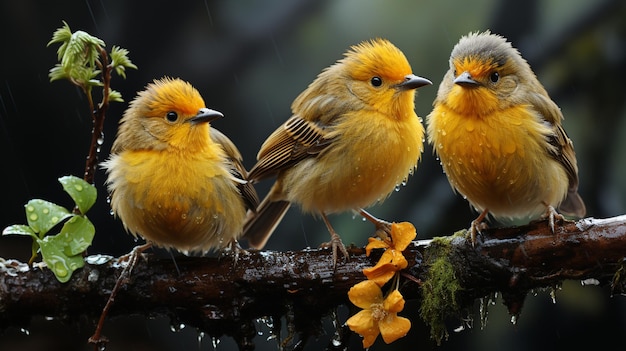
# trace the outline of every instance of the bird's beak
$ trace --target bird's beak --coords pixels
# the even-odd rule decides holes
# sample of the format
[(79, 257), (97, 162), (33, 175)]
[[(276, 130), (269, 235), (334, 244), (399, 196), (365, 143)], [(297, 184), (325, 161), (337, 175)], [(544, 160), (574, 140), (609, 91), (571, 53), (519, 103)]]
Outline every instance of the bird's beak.
[(455, 78), (453, 82), (461, 86), (466, 87), (476, 87), (480, 85), (480, 83), (472, 78), (472, 77), (469, 72), (465, 71)]
[(206, 108), (201, 108), (196, 116), (192, 117), (188, 121), (193, 124), (197, 124), (201, 123), (210, 122), (218, 118), (224, 117), (225, 116), (221, 113), (217, 111)]
[(432, 82), (428, 79), (411, 74), (410, 74), (406, 76), (405, 77), (404, 81), (396, 85), (400, 90), (410, 90), (419, 88), (423, 86), (430, 85), (432, 85)]

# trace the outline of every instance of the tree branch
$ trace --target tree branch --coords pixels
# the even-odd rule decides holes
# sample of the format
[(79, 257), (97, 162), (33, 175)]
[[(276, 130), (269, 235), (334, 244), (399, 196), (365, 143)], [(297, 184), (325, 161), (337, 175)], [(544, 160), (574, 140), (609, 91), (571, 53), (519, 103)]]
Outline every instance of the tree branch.
[[(285, 252), (254, 251), (240, 255), (236, 263), (230, 255), (210, 258), (177, 257), (175, 261), (147, 254), (139, 261), (128, 283), (120, 290), (109, 316), (139, 314), (149, 316), (164, 315), (214, 336), (229, 335), (237, 339), (242, 349), (255, 335), (254, 320), (268, 315), (279, 321), (281, 316), (288, 315), (298, 331), (310, 331), (317, 327), (323, 317), (340, 304), (349, 304), (346, 291), (365, 278), (361, 270), (376, 263), (378, 251), (366, 258), (363, 248), (351, 247), (349, 261), (332, 270), (332, 255), (326, 249)], [(526, 293), (533, 288), (552, 287), (567, 279), (596, 279), (599, 284), (611, 284), (614, 292), (624, 292), (624, 283), (620, 280), (626, 249), (626, 215), (605, 219), (588, 218), (574, 222), (558, 223), (553, 234), (545, 221), (514, 228), (487, 229), (479, 236), (475, 248), (461, 235), (416, 241), (404, 253), (410, 265), (406, 272), (425, 284), (436, 278), (431, 271), (432, 263), (438, 259), (449, 260), (460, 287), (455, 296), (461, 308), (469, 306), (473, 300), (500, 291), (511, 313), (519, 313)], [(11, 326), (25, 327), (32, 316), (41, 315), (71, 321), (85, 315), (96, 320), (126, 262), (99, 256), (89, 256), (87, 266), (75, 273), (69, 282), (60, 284), (49, 270), (11, 260), (0, 262), (0, 329)], [(424, 299), (423, 287), (408, 279), (401, 289), (406, 299)]]

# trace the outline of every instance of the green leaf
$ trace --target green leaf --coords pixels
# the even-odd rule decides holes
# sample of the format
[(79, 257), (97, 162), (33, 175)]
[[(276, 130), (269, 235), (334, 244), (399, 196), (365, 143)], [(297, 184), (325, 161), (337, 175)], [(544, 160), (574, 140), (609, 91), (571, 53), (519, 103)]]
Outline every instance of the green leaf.
[(61, 45), (57, 51), (57, 55), (59, 62), (65, 53), (67, 45), (72, 35), (71, 31), (68, 24), (64, 21), (62, 21), (64, 25), (56, 30), (53, 34), (52, 40), (48, 42), (47, 45), (48, 46), (55, 43), (61, 43)]
[(68, 73), (64, 71), (60, 64), (56, 64), (53, 68), (50, 69), (49, 74), (50, 80), (51, 82), (56, 80), (65, 79), (69, 77)]
[(36, 239), (32, 241), (31, 250), (31, 256), (28, 263), (29, 265), (33, 265), (32, 264), (37, 257), (40, 250), (39, 239)]
[(91, 245), (95, 232), (95, 228), (88, 218), (83, 216), (75, 216), (66, 222), (58, 235), (56, 240), (63, 241), (65, 246), (64, 253), (68, 256), (72, 256), (80, 254), (86, 250)]
[(94, 67), (100, 53), (99, 49), (103, 48), (106, 44), (100, 39), (92, 36), (88, 33), (80, 30), (73, 33), (68, 40), (65, 51), (61, 59), (61, 65), (67, 70), (73, 67), (83, 66)]
[(109, 101), (112, 102), (121, 102), (125, 101), (122, 99), (121, 93), (115, 90), (110, 89), (109, 92)]
[(77, 255), (69, 256), (65, 253), (66, 243), (64, 239), (57, 235), (53, 236), (47, 236), (38, 241), (43, 259), (46, 264), (53, 272), (58, 280), (63, 283), (67, 282), (71, 277), (72, 273), (76, 270), (84, 266), (85, 263), (82, 255)]
[(74, 176), (65, 176), (58, 179), (65, 191), (69, 194), (76, 204), (80, 212), (84, 214), (92, 207), (96, 200), (97, 196), (97, 191), (95, 187), (82, 179)]
[(35, 232), (29, 226), (25, 225), (12, 225), (7, 227), (3, 230), (2, 235), (25, 235), (34, 237), (36, 239), (38, 238)]
[(114, 67), (117, 74), (123, 78), (125, 78), (125, 69), (128, 68), (137, 69), (137, 66), (132, 63), (128, 56), (129, 51), (127, 49), (121, 48), (118, 46), (113, 46), (110, 54), (112, 67)]
[(101, 51), (105, 45), (104, 41), (85, 32), (79, 30), (72, 33), (67, 23), (63, 21), (64, 26), (55, 31), (50, 42), (48, 42), (48, 46), (54, 43), (61, 44), (57, 51), (57, 56), (60, 63), (50, 70), (49, 76), (51, 81), (58, 80), (64, 78), (71, 80), (73, 83), (84, 88), (88, 84), (91, 79), (99, 74), (97, 66)]
[(39, 233), (39, 237), (43, 237), (51, 228), (66, 218), (73, 215), (65, 208), (44, 200), (38, 199), (32, 199), (25, 206), (25, 210), (28, 224), (35, 233)]

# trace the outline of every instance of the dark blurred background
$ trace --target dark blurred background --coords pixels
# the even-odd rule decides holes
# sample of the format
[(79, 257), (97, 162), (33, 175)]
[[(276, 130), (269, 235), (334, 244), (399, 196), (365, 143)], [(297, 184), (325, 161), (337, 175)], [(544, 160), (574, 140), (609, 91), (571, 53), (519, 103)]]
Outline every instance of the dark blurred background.
[[(57, 45), (45, 47), (52, 34), (66, 20), (72, 30), (83, 30), (106, 41), (108, 51), (113, 44), (129, 49), (131, 59), (140, 69), (128, 71), (126, 81), (114, 75), (112, 87), (121, 92), (126, 102), (112, 104), (105, 124), (106, 140), (99, 159), (106, 159), (121, 116), (127, 104), (150, 80), (164, 76), (180, 77), (194, 84), (209, 106), (227, 115), (213, 124), (238, 144), (247, 167), (252, 167), (258, 148), (268, 135), (290, 115), (290, 102), (327, 66), (335, 62), (349, 46), (374, 37), (386, 37), (406, 53), (414, 73), (431, 79), (435, 86), (419, 89), (415, 110), (423, 118), (430, 112), (439, 82), (447, 69), (450, 51), (461, 36), (471, 31), (490, 29), (507, 37), (522, 53), (565, 115), (564, 125), (576, 148), (580, 177), (580, 192), (586, 203), (589, 216), (602, 218), (626, 213), (626, 135), (624, 73), (626, 69), (626, 2), (619, 0), (568, 0), (511, 2), (500, 0), (458, 1), (453, 0), (397, 1), (330, 1), (310, 0), (135, 2), (93, 0), (67, 1), (1, 0), (0, 5), (0, 32), (2, 47), (0, 58), (0, 152), (2, 195), (0, 227), (26, 222), (22, 206), (31, 198), (41, 198), (67, 206), (73, 205), (56, 179), (67, 174), (82, 176), (92, 128), (85, 97), (67, 81), (48, 82), (48, 70), (55, 65)], [(500, 301), (490, 308), (489, 324), (481, 330), (476, 307), (474, 329), (454, 333), (439, 348), (429, 339), (427, 327), (414, 315), (410, 335), (386, 348), (379, 338), (373, 349), (501, 350), (539, 350), (625, 347), (626, 307), (622, 297), (611, 297), (608, 288), (583, 286), (578, 282), (565, 282), (553, 302), (548, 291), (540, 291), (528, 297), (519, 321), (514, 326)], [(417, 171), (405, 187), (370, 212), (391, 221), (411, 221), (418, 228), (418, 240), (448, 234), (467, 226), (476, 215), (462, 198), (452, 192), (428, 145)], [(212, 340), (199, 338), (196, 329), (170, 333), (169, 320), (136, 317), (109, 319), (103, 332), (112, 339), (107, 350), (212, 350)], [(7, 329), (0, 336), (0, 350), (87, 350), (86, 340), (93, 331), (93, 320), (67, 325), (39, 317), (26, 330)], [(90, 253), (125, 254), (136, 244), (109, 213), (103, 182), (106, 176), (100, 169), (95, 178), (100, 193), (97, 204), (88, 214), (98, 230)], [(323, 223), (292, 208), (267, 244), (268, 250), (295, 250), (327, 241), (328, 235)], [(373, 227), (348, 213), (329, 218), (345, 242), (363, 246)], [(30, 252), (30, 240), (22, 237), (0, 238), (0, 257), (27, 260)], [(256, 339), (258, 350), (275, 350), (276, 342), (267, 340), (267, 330)], [(308, 346), (311, 351), (326, 344), (333, 330)], [(216, 349), (234, 350), (233, 340), (224, 336)], [(404, 315), (416, 314), (417, 306), (408, 302)], [(263, 197), (271, 182), (262, 182), (257, 189)], [(352, 346), (360, 346), (360, 339), (354, 336)], [(451, 329), (462, 322), (451, 321)]]

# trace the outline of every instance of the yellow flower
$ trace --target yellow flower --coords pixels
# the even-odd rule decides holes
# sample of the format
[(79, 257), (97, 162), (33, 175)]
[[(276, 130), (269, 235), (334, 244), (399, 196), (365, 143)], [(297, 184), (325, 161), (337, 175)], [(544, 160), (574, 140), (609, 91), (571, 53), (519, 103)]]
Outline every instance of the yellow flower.
[(384, 248), (385, 250), (378, 262), (374, 267), (364, 269), (363, 272), (369, 280), (375, 281), (381, 287), (392, 278), (396, 272), (407, 267), (409, 264), (402, 253), (416, 236), (416, 231), (413, 225), (407, 221), (400, 223), (392, 223), (391, 228), (391, 240), (387, 239), (382, 240), (375, 238), (369, 238), (369, 242), (366, 248), (366, 255), (369, 256), (372, 249)]
[(363, 347), (368, 348), (373, 344), (379, 334), (381, 334), (384, 342), (388, 344), (406, 335), (410, 329), (411, 323), (407, 318), (397, 316), (397, 313), (403, 310), (405, 302), (404, 298), (398, 290), (392, 290), (384, 300), (380, 287), (373, 281), (367, 280), (354, 285), (348, 293), (349, 298), (352, 303), (363, 310), (348, 319), (346, 323), (350, 329), (363, 337)]

